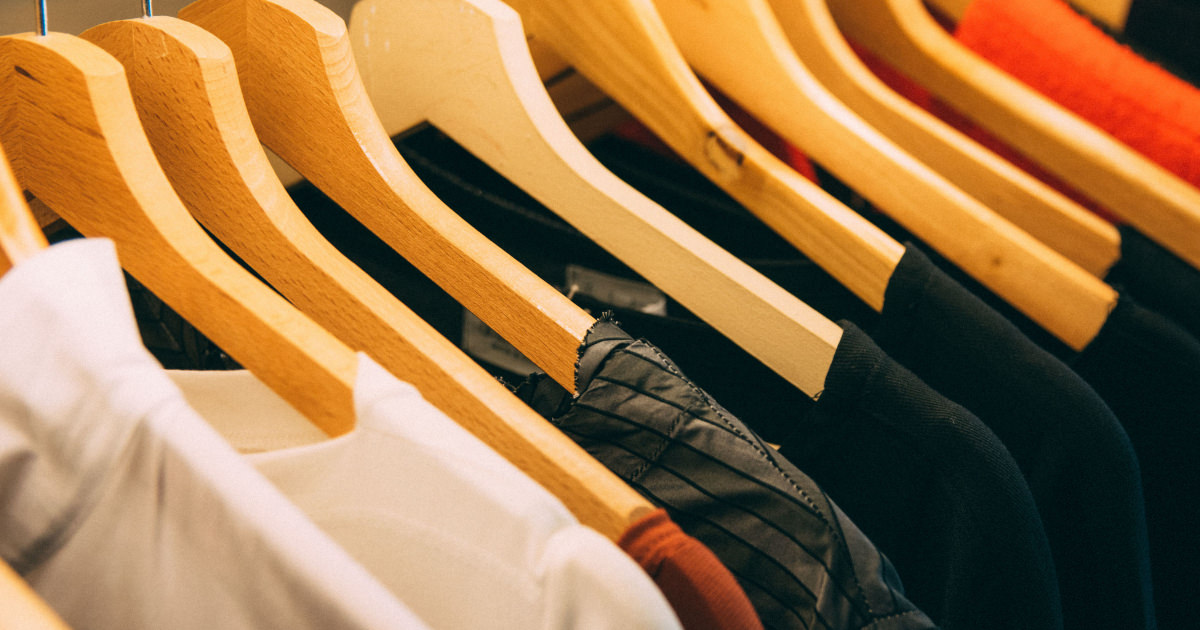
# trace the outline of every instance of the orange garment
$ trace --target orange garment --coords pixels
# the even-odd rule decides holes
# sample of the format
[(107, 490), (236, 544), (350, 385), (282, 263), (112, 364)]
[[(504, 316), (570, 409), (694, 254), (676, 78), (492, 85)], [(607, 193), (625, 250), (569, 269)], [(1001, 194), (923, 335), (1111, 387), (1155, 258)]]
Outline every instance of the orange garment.
[(750, 601), (731, 573), (704, 544), (684, 533), (670, 518), (665, 510), (659, 509), (641, 519), (627, 530), (617, 544), (645, 569), (673, 607), (685, 630), (762, 630), (763, 626)]
[(954, 32), (957, 40), (1026, 84), (1099, 127), (1193, 185), (1200, 185), (1200, 91), (1113, 40), (1059, 0), (976, 0), (971, 3)]
[[(1060, 0), (974, 0), (953, 31), (957, 41), (1038, 92), (1086, 120), (1193, 185), (1200, 186), (1200, 90), (1122, 46)], [(923, 89), (887, 68), (881, 61), (859, 50), (861, 58), (896, 90), (959, 129), (971, 137), (1084, 206), (1115, 222), (1115, 217), (1096, 202), (1061, 181), (945, 104), (930, 97)]]

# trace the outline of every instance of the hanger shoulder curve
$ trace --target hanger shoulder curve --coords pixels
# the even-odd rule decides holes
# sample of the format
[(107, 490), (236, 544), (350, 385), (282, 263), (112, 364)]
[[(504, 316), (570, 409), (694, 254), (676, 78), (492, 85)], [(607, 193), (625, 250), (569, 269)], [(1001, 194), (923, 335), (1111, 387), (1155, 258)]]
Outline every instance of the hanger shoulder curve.
[(124, 64), (147, 131), (171, 181), (193, 214), (297, 305), (354, 348), (369, 354), (396, 376), (415, 385), (426, 399), (473, 432), (487, 434), (490, 446), (510, 459), (526, 462), (526, 471), (571, 506), (573, 497), (590, 497), (593, 502), (620, 508), (589, 519), (611, 536), (618, 536), (645, 505), (640, 498), (576, 462), (586, 461), (585, 454), (572, 453), (557, 463), (541, 453), (556, 453), (573, 447), (485, 371), (341, 255), (311, 227), (272, 174), (243, 104), (231, 52), (219, 39), (188, 22), (165, 17), (107, 23), (84, 32), (81, 36), (109, 50)]
[(25, 200), (22, 189), (16, 180), (4, 152), (0, 148), (0, 276), (14, 266), (31, 257), (47, 247), (46, 239)]
[(516, 0), (507, 3), (519, 12), (528, 37), (548, 43), (564, 59), (642, 121), (681, 156), (874, 308), (881, 308), (884, 288), (902, 253), (902, 246), (777, 160), (729, 120), (703, 88), (670, 39), (664, 24), (649, 1), (633, 0), (599, 3), (576, 0)]
[(1104, 276), (1120, 256), (1120, 237), (1115, 227), (892, 91), (865, 66), (838, 30), (824, 0), (771, 0), (771, 7), (794, 50), (821, 83), (862, 118), (967, 193), (1099, 278)]
[[(390, 356), (391, 364), (407, 364), (405, 377), (416, 384), (433, 403), (554, 494), (584, 523), (615, 540), (634, 522), (652, 508), (650, 504), (551, 425), (522, 403), (497, 381), (468, 359), (454, 346), (426, 326), (406, 332), (415, 352), (440, 356), (451, 355), (453, 360), (435, 362), (423, 361), (417, 356)], [(350, 291), (367, 293), (378, 285), (365, 281), (350, 287)], [(361, 339), (369, 339), (369, 332), (359, 333)]]
[(352, 387), (357, 364), (353, 353), (234, 263), (199, 228), (170, 188), (142, 131), (120, 63), (92, 44), (68, 35), (53, 33), (46, 36), (17, 35), (0, 38), (0, 136), (22, 184), (84, 234), (114, 239), (122, 265), (171, 306), (329, 434), (339, 434), (353, 426)]
[(487, 240), (442, 203), (403, 162), (372, 108), (357, 72), (344, 23), (334, 13), (316, 3), (302, 0), (199, 0), (179, 11), (179, 16), (222, 38), (233, 50), (247, 105), (261, 141), (284, 159), (561, 384), (573, 391), (577, 350), (594, 319)]
[[(820, 85), (791, 49), (766, 0), (709, 0), (702, 4), (681, 0), (655, 0), (683, 52), (696, 69), (755, 116), (855, 188), (896, 221), (983, 284), (1077, 350), (1095, 337), (1115, 302), (1115, 293), (1100, 280), (1078, 270), (1075, 266), (999, 217), (875, 130)], [(1053, 292), (1040, 284), (1054, 285)]]
[(1041, 96), (961, 46), (935, 22), (919, 0), (874, 0), (869, 7), (844, 0), (828, 0), (840, 30), (909, 75), (945, 101), (1067, 183), (1085, 193), (1193, 266), (1200, 266), (1200, 191), (1056, 104)]
[(349, 27), (366, 86), (389, 134), (394, 135), (424, 121), (431, 122), (693, 312), (703, 318), (810, 395), (820, 393), (841, 329), (775, 286), (607, 171), (574, 136), (555, 110), (534, 68), (517, 14), (497, 0), (416, 0), (404, 3), (364, 0), (353, 11)]

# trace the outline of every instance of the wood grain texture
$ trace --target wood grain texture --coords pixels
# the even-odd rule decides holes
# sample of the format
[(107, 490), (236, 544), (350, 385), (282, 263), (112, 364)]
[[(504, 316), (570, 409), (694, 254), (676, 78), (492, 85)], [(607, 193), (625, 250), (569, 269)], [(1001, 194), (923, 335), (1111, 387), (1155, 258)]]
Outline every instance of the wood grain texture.
[(919, 0), (874, 0), (868, 1), (828, 0), (838, 27), (850, 38), (860, 43), (1040, 166), (1098, 202), (1147, 236), (1194, 266), (1200, 267), (1200, 191), (1101, 131), (1047, 99), (961, 46), (935, 22)]
[(842, 330), (620, 180), (588, 153), (556, 111), (533, 66), (518, 15), (498, 0), (363, 0), (351, 14), (350, 33), (369, 94), (390, 135), (428, 120), (608, 251), (811, 396), (820, 393)]
[(1104, 277), (1120, 256), (1120, 235), (1115, 227), (891, 90), (865, 66), (841, 35), (824, 0), (771, 0), (770, 5), (784, 32), (803, 64), (825, 88), (880, 132), (968, 194), (1097, 277)]
[(89, 42), (68, 35), (53, 33), (43, 37), (26, 34), (0, 38), (0, 141), (8, 152), (19, 182), (85, 235), (112, 238), (122, 265), (165, 302), (326, 432), (337, 435), (353, 427), (352, 389), (356, 368), (354, 353), (235, 263), (201, 230), (175, 194), (156, 161), (137, 116), (122, 67), (115, 59)]
[[(336, 251), (314, 231), (287, 196), (256, 143), (244, 144), (255, 137), (238, 86), (238, 77), (230, 49), (194, 24), (164, 18), (106, 24), (84, 34), (103, 42), (133, 36), (150, 44), (135, 47), (142, 63), (163, 67), (159, 72), (134, 73), (135, 92), (147, 92), (146, 116), (164, 118), (161, 129), (150, 132), (161, 152), (174, 154), (167, 168), (194, 210), (210, 218), (214, 227), (220, 221), (236, 248), (255, 258), (254, 265), (292, 299), (355, 348), (366, 352), (397, 376), (416, 385), (422, 395), (559, 498), (583, 522), (615, 540), (652, 505), (519, 399)], [(179, 57), (190, 57), (197, 66), (178, 65)], [(238, 213), (238, 217), (216, 217), (219, 212)], [(168, 44), (170, 56), (156, 56)]]
[(245, 100), (260, 140), (567, 389), (574, 391), (574, 369), (578, 348), (594, 319), (489, 241), (442, 203), (415, 175), (392, 144), (369, 101), (356, 68), (344, 21), (312, 0), (202, 0), (180, 10), (180, 17), (218, 35), (233, 50)]
[(42, 598), (5, 562), (0, 561), (0, 626), (8, 630), (68, 630), (68, 626)]
[(999, 216), (879, 133), (826, 90), (797, 58), (765, 0), (656, 0), (656, 5), (685, 57), (696, 70), (758, 119), (834, 173), (897, 222), (985, 286), (1073, 348), (1082, 349), (1095, 338), (1117, 300), (1113, 289)]
[(736, 126), (707, 94), (674, 45), (652, 4), (642, 0), (624, 0), (600, 3), (583, 0), (515, 0), (509, 3), (521, 16), (528, 37), (551, 46), (567, 62), (620, 103), (691, 164), (870, 305), (881, 309), (884, 289), (902, 253), (902, 246), (774, 157)]
[(46, 240), (25, 199), (23, 192), (16, 180), (4, 152), (0, 149), (0, 276), (16, 265), (33, 256), (48, 246)]

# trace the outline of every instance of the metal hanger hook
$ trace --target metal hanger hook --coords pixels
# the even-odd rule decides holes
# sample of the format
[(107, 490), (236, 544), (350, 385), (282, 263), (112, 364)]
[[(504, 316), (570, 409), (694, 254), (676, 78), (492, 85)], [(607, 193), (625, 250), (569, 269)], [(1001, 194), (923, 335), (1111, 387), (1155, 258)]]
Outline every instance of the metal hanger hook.
[(44, 36), (48, 35), (48, 24), (46, 0), (38, 0), (37, 4), (39, 31), (39, 35)]

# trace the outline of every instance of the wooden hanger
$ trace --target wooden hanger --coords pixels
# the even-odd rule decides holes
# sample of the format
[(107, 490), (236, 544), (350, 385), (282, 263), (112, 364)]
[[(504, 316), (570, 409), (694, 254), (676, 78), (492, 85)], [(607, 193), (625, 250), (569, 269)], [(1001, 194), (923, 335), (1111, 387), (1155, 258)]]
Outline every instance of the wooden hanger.
[(235, 263), (200, 229), (174, 193), (156, 160), (139, 122), (122, 67), (115, 59), (89, 42), (61, 33), (12, 35), (0, 38), (0, 141), (7, 150), (19, 182), (85, 235), (112, 238), (123, 266), (164, 301), (327, 433), (339, 434), (354, 426), (352, 390), (357, 363), (354, 353)]
[[(967, 193), (1097, 277), (1103, 277), (1119, 258), (1120, 236), (1115, 227), (893, 92), (870, 72), (847, 46), (822, 0), (779, 0), (772, 5), (796, 52), (821, 83), (867, 121)], [(592, 138), (608, 131), (629, 115), (571, 69), (570, 65), (541, 40), (531, 40), (529, 46), (539, 72), (562, 116), (568, 119), (576, 135), (589, 134)]]
[(357, 71), (343, 20), (313, 0), (200, 0), (180, 10), (179, 16), (219, 36), (233, 50), (246, 102), (259, 137), (265, 144), (412, 263), (568, 390), (575, 391), (574, 374), (577, 351), (595, 319), (488, 241), (440, 201), (415, 175), (398, 153), (374, 112)]
[(556, 495), (584, 521), (618, 537), (638, 512), (651, 508), (647, 502), (517, 398), (511, 392), (341, 254), (318, 233), (292, 201), (270, 169), (243, 102), (231, 50), (215, 36), (190, 23), (166, 16), (102, 24), (81, 35), (110, 52), (125, 66), (134, 98), (148, 135), (171, 182), (195, 217), (292, 301), (352, 347), (367, 353), (397, 376), (413, 384), (444, 413), (484, 439), (503, 456), (520, 463), (524, 471)]
[(861, 117), (917, 158), (974, 198), (1097, 277), (1103, 277), (1120, 257), (1120, 235), (1115, 227), (891, 90), (861, 62), (837, 28), (824, 0), (771, 0), (770, 4), (794, 51), (821, 84)]
[(349, 30), (368, 92), (390, 136), (423, 122), (432, 123), (642, 275), (810, 395), (820, 393), (842, 330), (608, 172), (573, 135), (552, 104), (533, 66), (518, 14), (498, 0), (365, 0), (354, 7)]
[(699, 72), (756, 117), (840, 177), (913, 234), (1071, 347), (1082, 350), (1098, 333), (1117, 299), (1110, 287), (1000, 217), (877, 132), (821, 86), (795, 55), (765, 0), (655, 0), (660, 12), (685, 56)]
[[(947, 34), (918, 0), (828, 0), (839, 28), (850, 38), (863, 45), (1030, 159), (1098, 202), (1146, 235), (1194, 266), (1200, 267), (1200, 191), (978, 57)], [(934, 6), (952, 8), (961, 2), (939, 1)]]
[[(1085, 13), (1115, 32), (1123, 32), (1134, 0), (1068, 0), (1068, 4)], [(929, 0), (941, 12), (957, 21), (961, 19), (972, 0)]]
[(679, 54), (650, 3), (642, 1), (516, 0), (508, 2), (521, 16), (527, 35), (535, 40), (545, 39), (565, 60), (618, 101), (690, 163), (839, 280), (866, 303), (881, 309), (886, 285), (904, 250), (901, 245), (779, 161), (737, 127), (709, 96)]
[(68, 630), (68, 626), (55, 612), (7, 563), (0, 561), (0, 625), (7, 630)]
[(0, 277), (14, 266), (35, 255), (47, 247), (47, 242), (42, 232), (25, 201), (22, 189), (16, 180), (4, 152), (0, 148)]

